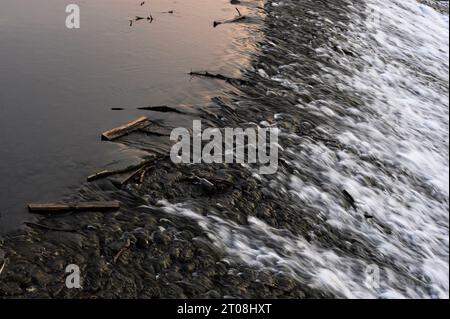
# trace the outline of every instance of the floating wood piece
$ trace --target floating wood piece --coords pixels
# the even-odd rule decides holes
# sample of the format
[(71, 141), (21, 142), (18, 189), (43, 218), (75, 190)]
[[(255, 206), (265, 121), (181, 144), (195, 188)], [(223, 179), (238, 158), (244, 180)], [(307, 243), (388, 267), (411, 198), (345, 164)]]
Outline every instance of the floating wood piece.
[(342, 192), (344, 196), (344, 197), (347, 201), (355, 210), (357, 209), (356, 202), (352, 196), (344, 189)]
[(102, 135), (102, 139), (104, 140), (111, 141), (140, 129), (144, 128), (150, 125), (150, 120), (146, 117), (141, 117), (129, 123), (114, 129), (108, 131), (103, 133)]
[(1, 267), (0, 268), (0, 275), (1, 275), (6, 267), (9, 260), (7, 257), (6, 259), (4, 259)]
[(183, 114), (185, 113), (175, 108), (163, 105), (164, 106), (155, 106), (139, 107), (136, 109), (140, 110), (144, 110), (158, 112), (166, 113), (171, 112), (176, 113)]
[(217, 79), (222, 80), (226, 82), (231, 84), (235, 83), (242, 84), (247, 84), (248, 82), (244, 80), (232, 78), (221, 74), (217, 74), (211, 73), (207, 71), (191, 71), (189, 74), (189, 75), (194, 76), (204, 77)]
[(140, 16), (136, 16), (134, 20), (137, 22), (141, 20), (146, 20), (150, 22), (148, 23), (152, 23), (154, 19), (152, 15), (150, 13), (149, 16), (145, 17)]
[(141, 173), (140, 180), (139, 179), (140, 184), (143, 184), (145, 180), (145, 177), (148, 171), (148, 168), (147, 167), (143, 169)]
[(114, 256), (113, 260), (114, 264), (118, 264), (117, 263), (124, 252), (130, 248), (126, 246), (127, 247), (124, 247), (118, 251), (118, 253)]
[(120, 188), (121, 187), (125, 184), (131, 180), (136, 176), (142, 172), (145, 168), (145, 166), (144, 166), (128, 174), (122, 178), (118, 179), (111, 179), (112, 183), (116, 186)]
[(105, 170), (94, 174), (89, 176), (87, 179), (88, 182), (91, 182), (100, 179), (115, 175), (124, 174), (137, 170), (144, 167), (148, 165), (154, 161), (154, 159), (149, 159), (151, 160), (145, 160), (138, 164), (129, 166), (125, 168), (112, 171), (109, 170)]
[(246, 16), (241, 14), (239, 10), (240, 9), (235, 8), (238, 13), (238, 15), (231, 19), (222, 21), (214, 21), (213, 24), (214, 28), (221, 24), (230, 23), (232, 23), (240, 21), (246, 19)]
[(120, 203), (116, 201), (111, 201), (107, 202), (91, 202), (69, 203), (54, 203), (32, 204), (28, 205), (29, 211), (33, 213), (58, 213), (76, 211), (74, 212), (93, 211), (115, 211), (120, 209)]

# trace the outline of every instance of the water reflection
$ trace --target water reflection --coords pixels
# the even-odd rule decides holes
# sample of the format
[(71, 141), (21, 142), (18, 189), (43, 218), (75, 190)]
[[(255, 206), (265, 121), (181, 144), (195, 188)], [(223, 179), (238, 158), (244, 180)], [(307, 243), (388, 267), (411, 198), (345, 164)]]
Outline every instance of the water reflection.
[[(143, 5), (137, 0), (77, 0), (81, 10), (81, 29), (70, 30), (65, 27), (65, 3), (57, 0), (30, 1), (26, 0), (9, 0), (0, 2), (0, 195), (0, 233), (18, 226), (27, 216), (24, 207), (27, 202), (58, 199), (78, 186), (88, 174), (109, 162), (130, 157), (130, 151), (118, 154), (117, 146), (100, 142), (99, 133), (143, 114), (132, 107), (152, 105), (202, 105), (227, 86), (223, 83), (190, 77), (186, 75), (191, 69), (213, 70), (236, 76), (253, 50), (252, 29), (256, 26), (235, 24), (214, 29), (211, 22), (216, 19), (226, 19), (235, 14), (234, 8), (226, 1), (188, 0), (167, 2), (162, 0), (154, 0)], [(137, 23), (130, 27), (129, 20), (137, 16), (151, 15), (154, 19), (152, 23)], [(171, 115), (145, 112), (152, 119), (164, 118)], [(113, 107), (126, 107), (126, 111), (112, 112)]]

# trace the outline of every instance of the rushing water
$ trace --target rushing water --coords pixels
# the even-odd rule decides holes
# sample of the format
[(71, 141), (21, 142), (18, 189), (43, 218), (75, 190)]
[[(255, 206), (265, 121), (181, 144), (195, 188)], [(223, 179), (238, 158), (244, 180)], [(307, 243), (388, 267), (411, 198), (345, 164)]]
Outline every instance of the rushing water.
[[(407, 297), (432, 298), (449, 298), (449, 292), (449, 72), (448, 17), (414, 0), (325, 1), (286, 0), (270, 2), (267, 31), (260, 58), (248, 75), (258, 82), (256, 86), (243, 89), (242, 98), (265, 96), (257, 101), (243, 102), (240, 106), (258, 108), (261, 113), (274, 115), (275, 122), (281, 129), (281, 162), (283, 166), (276, 176), (258, 176), (276, 201), (284, 201), (286, 212), (278, 211), (276, 218), (281, 226), (271, 225), (257, 216), (249, 217), (248, 224), (242, 225), (222, 218), (213, 213), (206, 215), (197, 213), (195, 205), (161, 203), (169, 214), (180, 214), (197, 221), (217, 246), (227, 251), (232, 259), (246, 263), (257, 269), (289, 273), (304, 283), (342, 297), (385, 298)], [(282, 226), (281, 221), (293, 208), (296, 213), (290, 217), (289, 230)], [(351, 207), (343, 194), (344, 189), (356, 200), (356, 209)], [(308, 233), (300, 231), (301, 223), (295, 224), (298, 219), (312, 224)], [(293, 132), (286, 124), (293, 119), (304, 128)]]
[[(27, 203), (33, 201), (55, 201), (72, 192), (90, 174), (106, 166), (122, 165), (136, 156), (136, 152), (126, 148), (118, 150), (117, 145), (100, 142), (99, 133), (142, 115), (147, 115), (153, 119), (165, 118), (164, 114), (138, 112), (133, 108), (152, 105), (201, 105), (223, 88), (220, 82), (205, 81), (185, 75), (192, 69), (214, 69), (231, 75), (246, 62), (234, 54), (236, 46), (246, 47), (247, 30), (238, 25), (213, 29), (212, 21), (234, 16), (234, 10), (227, 1), (187, 0), (172, 2), (157, 0), (148, 1), (143, 7), (138, 0), (114, 0), (76, 1), (81, 10), (81, 29), (69, 30), (65, 26), (67, 4), (58, 0), (31, 1), (27, 0), (1, 0), (0, 5), (0, 233), (18, 227), (27, 216), (25, 209)], [(129, 25), (129, 18), (153, 15), (154, 21), (150, 24), (145, 20)], [(110, 111), (112, 107), (127, 108), (121, 112)]]
[[(0, 200), (10, 206), (19, 202), (17, 194), (56, 194), (52, 190), (76, 181), (69, 169), (83, 170), (95, 166), (95, 152), (103, 161), (110, 145), (95, 142), (99, 132), (123, 121), (125, 116), (135, 116), (138, 112), (112, 113), (110, 107), (131, 105), (201, 103), (216, 87), (205, 87), (206, 81), (187, 81), (180, 74), (196, 67), (218, 71), (242, 68), (249, 83), (232, 92), (237, 112), (219, 119), (222, 125), (244, 125), (257, 121), (261, 126), (274, 125), (280, 129), (280, 167), (277, 174), (261, 176), (256, 169), (252, 176), (260, 181), (265, 198), (275, 210), (257, 211), (242, 222), (229, 220), (216, 212), (213, 198), (190, 198), (184, 203), (158, 202), (164, 211), (197, 222), (217, 248), (227, 253), (229, 262), (243, 263), (257, 270), (288, 274), (304, 284), (338, 297), (383, 298), (404, 297), (441, 298), (449, 296), (449, 102), (449, 62), (448, 17), (414, 0), (346, 0), (336, 1), (296, 0), (268, 1), (261, 45), (250, 66), (244, 66), (226, 45), (239, 38), (244, 49), (248, 33), (233, 25), (213, 31), (210, 17), (229, 17), (232, 9), (224, 11), (205, 0), (202, 9), (192, 11), (195, 0), (168, 5), (165, 1), (158, 1), (154, 13), (173, 9), (177, 13), (189, 2), (192, 12), (173, 16), (159, 15), (152, 25), (138, 24), (129, 29), (124, 11), (133, 16), (142, 10), (134, 1), (84, 2), (90, 14), (84, 33), (69, 38), (64, 29), (54, 30), (52, 7), (38, 10), (20, 20), (10, 18), (20, 5), (1, 3), (2, 12), (11, 12), (0, 18), (1, 115), (2, 133), (0, 137), (2, 156)], [(51, 17), (43, 25), (37, 16)], [(354, 208), (350, 204), (349, 196), (355, 199)]]

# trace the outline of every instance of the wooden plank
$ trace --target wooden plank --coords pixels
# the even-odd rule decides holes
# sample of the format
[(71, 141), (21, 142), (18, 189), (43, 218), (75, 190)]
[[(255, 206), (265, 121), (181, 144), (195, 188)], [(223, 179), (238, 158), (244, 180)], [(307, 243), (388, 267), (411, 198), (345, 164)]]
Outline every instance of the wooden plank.
[(150, 120), (146, 117), (144, 116), (126, 124), (103, 133), (102, 136), (102, 140), (104, 140), (111, 141), (140, 129), (144, 128), (150, 125)]
[(116, 201), (110, 201), (106, 202), (90, 202), (68, 203), (37, 203), (29, 204), (28, 207), (29, 211), (33, 213), (54, 213), (76, 211), (74, 212), (93, 211), (115, 211), (120, 209), (120, 203)]

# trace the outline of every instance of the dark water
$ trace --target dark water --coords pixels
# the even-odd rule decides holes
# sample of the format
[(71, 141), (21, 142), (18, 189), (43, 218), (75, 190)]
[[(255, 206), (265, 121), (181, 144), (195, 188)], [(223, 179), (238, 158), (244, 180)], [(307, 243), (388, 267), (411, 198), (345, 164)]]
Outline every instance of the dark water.
[[(58, 200), (78, 187), (87, 175), (105, 166), (121, 165), (134, 159), (140, 153), (99, 141), (100, 133), (145, 113), (131, 110), (139, 106), (158, 105), (204, 105), (211, 96), (224, 88), (223, 83), (192, 78), (185, 74), (192, 69), (208, 69), (233, 75), (241, 68), (245, 67), (245, 56), (236, 56), (236, 46), (251, 52), (248, 30), (236, 25), (214, 29), (211, 21), (235, 16), (234, 9), (225, 1), (192, 0), (174, 1), (154, 0), (141, 7), (138, 0), (118, 0), (76, 1), (81, 9), (81, 27), (78, 31), (65, 28), (65, 3), (57, 0), (32, 1), (18, 0), (0, 1), (0, 233), (19, 226), (27, 215), (25, 205), (31, 201)], [(154, 19), (152, 25), (143, 20), (130, 28), (128, 20), (136, 16), (147, 16), (150, 11)], [(168, 116), (151, 112), (144, 114), (154, 119)], [(114, 113), (110, 107), (123, 107), (131, 109)], [(176, 123), (176, 118), (167, 119)], [(173, 14), (162, 13), (173, 10)]]

